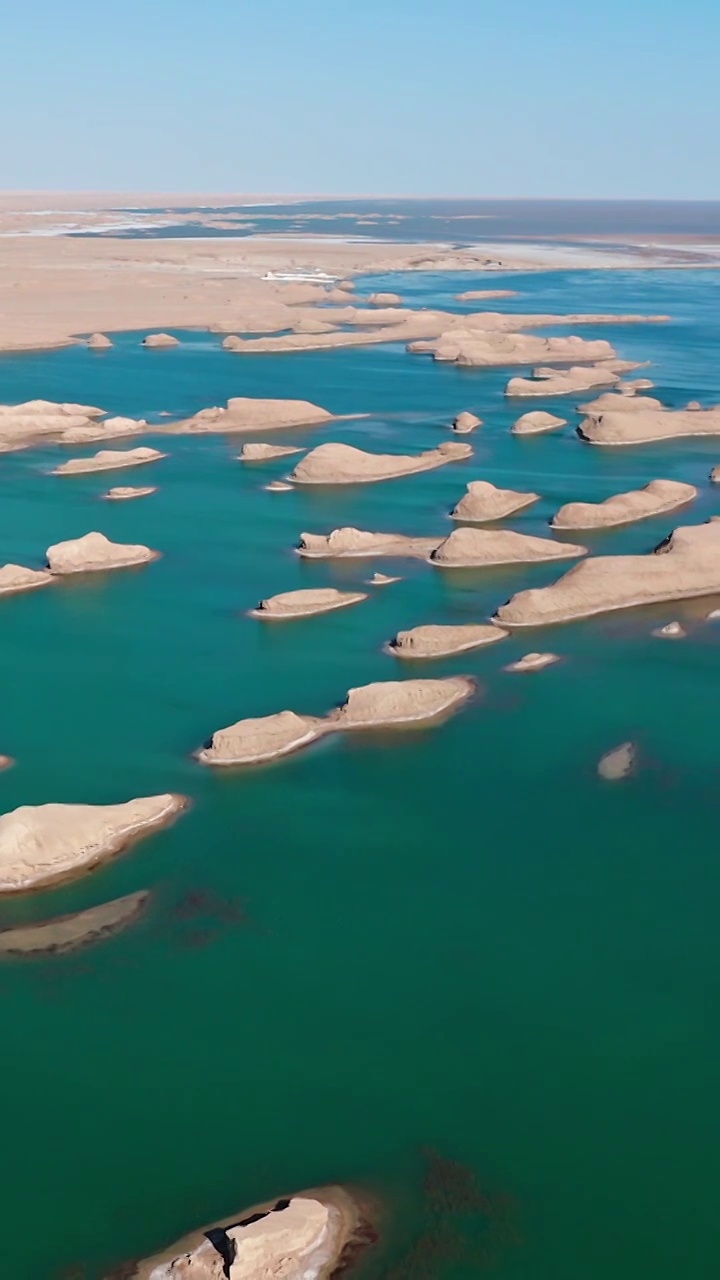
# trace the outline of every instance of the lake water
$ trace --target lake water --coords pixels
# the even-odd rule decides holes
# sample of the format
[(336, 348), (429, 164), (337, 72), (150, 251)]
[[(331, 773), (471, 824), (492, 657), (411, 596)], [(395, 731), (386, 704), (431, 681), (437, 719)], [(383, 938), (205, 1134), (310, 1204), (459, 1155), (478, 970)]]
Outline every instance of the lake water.
[[(486, 650), (408, 670), (381, 649), (398, 629), (429, 622), (481, 621), (516, 590), (559, 577), (558, 566), (444, 573), (420, 562), (303, 562), (292, 551), (300, 533), (342, 526), (443, 536), (452, 529), (446, 513), (472, 477), (542, 493), (543, 500), (507, 523), (537, 534), (568, 499), (596, 500), (659, 477), (692, 481), (701, 493), (688, 512), (589, 536), (593, 552), (650, 551), (677, 522), (697, 523), (720, 511), (720, 491), (707, 483), (719, 446), (710, 439), (614, 450), (585, 447), (572, 432), (578, 417), (564, 400), (508, 405), (501, 394), (509, 371), (457, 370), (391, 347), (281, 355), (231, 356), (216, 337), (197, 331), (171, 351), (144, 350), (130, 333), (104, 354), (79, 348), (0, 358), (0, 402), (38, 397), (98, 404), (116, 414), (181, 416), (236, 395), (306, 397), (338, 413), (369, 412), (369, 418), (271, 436), (308, 446), (335, 438), (382, 451), (412, 452), (446, 440), (452, 415), (469, 408), (483, 417), (471, 461), (377, 486), (267, 494), (262, 485), (289, 470), (287, 462), (254, 469), (235, 462), (241, 439), (169, 437), (167, 459), (135, 474), (59, 478), (46, 474), (67, 449), (4, 454), (0, 464), (2, 560), (41, 565), (47, 545), (98, 528), (115, 540), (146, 543), (164, 553), (155, 564), (2, 601), (3, 750), (18, 760), (0, 779), (0, 809), (48, 801), (112, 802), (168, 790), (189, 794), (193, 807), (176, 825), (87, 877), (53, 891), (0, 902), (0, 927), (87, 907), (141, 888), (153, 889), (150, 911), (124, 934), (80, 953), (0, 966), (4, 1176), (0, 1275), (17, 1280), (95, 1280), (202, 1223), (280, 1194), (334, 1181), (362, 1187), (377, 1203), (381, 1242), (358, 1275), (399, 1280), (469, 1280), (487, 1271), (502, 1280), (672, 1280), (716, 1274), (720, 1042), (717, 1008), (719, 867), (715, 839), (720, 753), (720, 624), (703, 620), (715, 600), (637, 611), (509, 639)], [(657, 395), (671, 405), (720, 400), (720, 280), (716, 273), (563, 273), (508, 277), (521, 296), (491, 304), (505, 310), (671, 312), (671, 324), (581, 330), (611, 339), (621, 355), (651, 360)], [(456, 717), (431, 731), (331, 738), (268, 769), (212, 773), (189, 756), (220, 725), (282, 709), (324, 714), (355, 684), (426, 674), (472, 673), (481, 691)], [(260, 597), (301, 586), (360, 584), (376, 567), (404, 578), (353, 609), (272, 629), (243, 615)], [(455, 291), (484, 286), (483, 277), (410, 275), (366, 279), (358, 293), (394, 287), (414, 304), (451, 305)], [(629, 737), (641, 747), (638, 775), (614, 786), (597, 779), (597, 757)], [(507, 428), (524, 407), (559, 409), (571, 426), (533, 440), (512, 438)], [(557, 651), (564, 661), (533, 677), (504, 674), (502, 667), (533, 647)], [(157, 483), (159, 493), (132, 504), (99, 502), (109, 483)], [(651, 629), (678, 617), (691, 632), (681, 643), (653, 639)]]

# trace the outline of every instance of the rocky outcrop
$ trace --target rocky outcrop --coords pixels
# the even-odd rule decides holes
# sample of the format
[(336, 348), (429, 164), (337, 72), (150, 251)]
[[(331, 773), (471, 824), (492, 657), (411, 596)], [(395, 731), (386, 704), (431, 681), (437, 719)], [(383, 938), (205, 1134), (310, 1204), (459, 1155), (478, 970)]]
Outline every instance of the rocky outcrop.
[(673, 621), (657, 629), (652, 632), (653, 636), (660, 638), (670, 638), (675, 639), (686, 638), (687, 632), (678, 621)]
[(368, 300), (369, 305), (377, 307), (396, 306), (402, 304), (402, 299), (398, 294), (390, 292), (379, 292), (371, 294)]
[(379, 572), (375, 572), (370, 579), (366, 580), (368, 585), (377, 586), (383, 586), (392, 584), (402, 580), (398, 577), (389, 576)]
[(606, 446), (634, 445), (676, 438), (720, 435), (720, 408), (703, 410), (687, 410), (654, 409), (629, 413), (615, 411), (589, 415), (581, 423), (577, 430), (580, 438), (591, 444)]
[(104, 411), (98, 407), (67, 403), (57, 403), (40, 400), (34, 400), (15, 405), (0, 405), (0, 452), (25, 448), (45, 438), (64, 440), (70, 431), (82, 429), (97, 432), (103, 429), (93, 420), (103, 415)]
[(111, 489), (103, 495), (106, 500), (119, 501), (130, 500), (150, 495), (158, 491), (157, 486), (134, 487), (128, 486), (119, 486)]
[(158, 558), (159, 553), (141, 544), (137, 545), (114, 543), (98, 532), (91, 532), (77, 539), (70, 540), (51, 546), (47, 551), (47, 560), (51, 574), (57, 575), (102, 571), (126, 567), (148, 562)]
[(638, 378), (634, 379), (625, 379), (620, 381), (617, 385), (617, 390), (628, 396), (634, 396), (640, 391), (651, 389), (655, 386), (652, 380), (645, 378)]
[(578, 405), (578, 412), (592, 416), (605, 412), (644, 413), (650, 410), (657, 410), (662, 411), (664, 407), (661, 401), (650, 397), (621, 395), (616, 391), (603, 393), (591, 401)]
[[(605, 340), (586, 340), (576, 336), (548, 338), (499, 330), (453, 329), (436, 339), (415, 341), (408, 344), (408, 350), (417, 353), (432, 354), (436, 361), (455, 363), (462, 366), (483, 367), (501, 367), (505, 365), (521, 364), (591, 362), (607, 360), (614, 356), (614, 348)], [(529, 392), (508, 390), (505, 394), (541, 394), (535, 389)], [(525, 383), (525, 379), (511, 379), (512, 383)], [(574, 390), (584, 384), (577, 383), (566, 390)], [(549, 389), (542, 394), (554, 394)], [(590, 381), (585, 386), (596, 385)], [(614, 375), (609, 381), (617, 381)]]
[(262, 443), (247, 443), (242, 446), (239, 459), (245, 462), (263, 462), (286, 456), (292, 455), (303, 451), (302, 447), (294, 446), (283, 446), (267, 444)]
[(464, 434), (469, 433), (482, 424), (481, 418), (468, 411), (463, 411), (457, 415), (452, 424), (452, 430), (459, 434)]
[(635, 744), (631, 742), (625, 742), (604, 755), (600, 760), (597, 767), (597, 771), (600, 777), (606, 780), (620, 780), (630, 775), (636, 767), (637, 751)]
[(298, 551), (303, 558), (357, 558), (383, 556), (426, 559), (439, 543), (439, 538), (420, 538), (397, 534), (376, 533), (358, 530), (351, 526), (334, 530), (329, 535), (301, 534)]
[(110, 348), (113, 346), (112, 340), (102, 333), (94, 333), (87, 340), (87, 347), (93, 350), (102, 350)]
[(363, 483), (387, 480), (436, 468), (472, 456), (471, 446), (448, 441), (431, 450), (413, 456), (372, 454), (346, 444), (334, 443), (325, 443), (310, 451), (296, 466), (289, 478), (295, 484), (312, 484), (329, 485)]
[(539, 500), (540, 495), (530, 492), (524, 493), (517, 491), (501, 489), (486, 481), (476, 480), (469, 483), (465, 494), (449, 514), (452, 519), (469, 523), (485, 523), (503, 519), (514, 512), (524, 508)]
[(333, 416), (327, 411), (307, 401), (282, 399), (266, 399), (246, 397), (235, 397), (228, 400), (227, 408), (214, 407), (202, 410), (190, 418), (170, 424), (162, 430), (172, 433), (229, 433), (287, 428), (330, 421)]
[(166, 794), (133, 800), (115, 805), (49, 804), (20, 807), (0, 817), (0, 893), (14, 893), (42, 887), (85, 871), (120, 852), (143, 835), (168, 824), (188, 804), (184, 796)]
[(123, 1280), (285, 1280), (327, 1280), (343, 1271), (346, 1256), (365, 1245), (373, 1236), (353, 1199), (341, 1187), (323, 1187), (245, 1210), (232, 1222), (224, 1221), (207, 1226), (186, 1237), (155, 1256), (122, 1271)]
[(659, 515), (687, 504), (697, 496), (697, 490), (694, 486), (676, 481), (654, 480), (643, 488), (615, 495), (600, 502), (579, 502), (569, 503), (560, 508), (551, 521), (552, 528), (571, 530), (579, 530), (605, 528), (629, 523)]
[(136, 420), (121, 416), (116, 416), (103, 421), (68, 427), (57, 436), (59, 442), (63, 444), (87, 444), (99, 441), (130, 436), (147, 430), (148, 425), (145, 420)]
[(558, 429), (568, 424), (567, 420), (545, 411), (531, 411), (520, 416), (511, 427), (512, 434), (527, 435), (532, 435)]
[(650, 554), (593, 557), (576, 566), (551, 585), (519, 592), (497, 610), (496, 619), (502, 627), (521, 627), (560, 623), (616, 610), (688, 598), (720, 594), (720, 521), (712, 519), (706, 525), (679, 527)]
[(518, 660), (505, 666), (503, 669), (508, 672), (519, 673), (530, 673), (554, 664), (560, 661), (559, 655), (552, 653), (530, 652)]
[(261, 601), (256, 608), (250, 611), (251, 616), (267, 620), (282, 620), (305, 617), (328, 612), (347, 607), (367, 599), (366, 593), (342, 591), (331, 588), (319, 588), (315, 589), (304, 589), (282, 593)]
[(63, 953), (75, 950), (113, 935), (137, 919), (143, 913), (150, 899), (149, 891), (140, 891), (81, 912), (51, 918), (35, 923), (18, 925), (0, 931), (0, 958), (6, 958)]
[(273, 480), (264, 486), (264, 490), (272, 492), (288, 492), (292, 491), (293, 487), (291, 484), (281, 480)]
[(155, 449), (142, 447), (129, 450), (102, 450), (91, 457), (71, 459), (54, 469), (52, 474), (59, 475), (71, 475), (133, 467), (150, 463), (168, 456)]
[(720, 467), (716, 465), (712, 470), (709, 476), (709, 480), (713, 483), (720, 483)]
[(467, 527), (458, 527), (429, 555), (430, 562), (441, 568), (482, 567), (496, 565), (533, 563), (579, 557), (587, 554), (587, 548), (501, 529), (490, 530)]
[(618, 375), (608, 361), (588, 366), (577, 365), (566, 369), (543, 368), (535, 369), (532, 378), (514, 377), (508, 382), (505, 392), (506, 397), (544, 397), (564, 395), (586, 390), (596, 386), (613, 385), (619, 381)]
[(513, 290), (500, 290), (472, 290), (466, 291), (456, 296), (456, 301), (461, 302), (502, 298), (518, 296), (518, 292)]
[(143, 340), (142, 345), (149, 348), (164, 348), (173, 347), (179, 345), (179, 339), (166, 333), (157, 333), (148, 335)]
[(496, 626), (485, 624), (461, 624), (457, 625), (424, 625), (405, 631), (400, 631), (387, 646), (388, 651), (398, 657), (406, 659), (434, 659), (457, 654), (499, 641), (509, 634)]
[(47, 585), (53, 581), (52, 574), (46, 570), (35, 570), (10, 563), (0, 567), (0, 596), (29, 591)]
[(474, 681), (467, 677), (455, 677), (438, 680), (416, 680), (396, 682), (379, 682), (350, 690), (343, 704), (323, 718), (301, 716), (289, 710), (263, 717), (246, 719), (213, 733), (211, 740), (195, 755), (201, 763), (216, 766), (236, 766), (263, 763), (289, 754), (330, 733), (367, 728), (388, 728), (435, 720), (467, 699), (475, 689)]

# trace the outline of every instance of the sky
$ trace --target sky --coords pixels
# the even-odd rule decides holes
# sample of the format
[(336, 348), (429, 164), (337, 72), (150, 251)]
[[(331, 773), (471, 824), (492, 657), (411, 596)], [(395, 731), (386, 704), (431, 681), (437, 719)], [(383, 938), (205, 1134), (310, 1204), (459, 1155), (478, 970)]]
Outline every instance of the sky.
[(720, 5), (714, 0), (558, 0), (544, 7), (532, 0), (165, 0), (16, 0), (5, 8), (2, 24), (0, 180), (1, 189), (367, 195), (720, 199)]

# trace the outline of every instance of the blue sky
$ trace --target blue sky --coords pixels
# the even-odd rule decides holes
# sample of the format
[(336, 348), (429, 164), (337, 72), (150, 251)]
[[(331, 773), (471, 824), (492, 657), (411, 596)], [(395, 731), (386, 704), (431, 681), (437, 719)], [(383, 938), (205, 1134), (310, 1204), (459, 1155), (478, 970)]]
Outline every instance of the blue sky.
[(720, 198), (720, 6), (713, 0), (607, 0), (596, 5), (561, 0), (543, 7), (532, 0), (220, 0), (26, 0), (14, 0), (2, 19), (0, 186), (5, 189), (58, 189), (430, 195)]

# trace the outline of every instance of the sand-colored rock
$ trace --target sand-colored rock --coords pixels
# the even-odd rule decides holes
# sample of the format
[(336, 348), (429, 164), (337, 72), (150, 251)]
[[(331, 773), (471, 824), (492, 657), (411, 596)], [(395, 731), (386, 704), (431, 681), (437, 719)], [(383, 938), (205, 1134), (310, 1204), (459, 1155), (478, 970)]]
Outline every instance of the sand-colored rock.
[(53, 581), (52, 574), (46, 570), (36, 570), (10, 563), (0, 567), (0, 596), (29, 591), (47, 585)]
[(436, 468), (472, 456), (471, 446), (454, 442), (446, 442), (431, 450), (411, 456), (373, 454), (346, 444), (327, 442), (310, 451), (296, 466), (289, 478), (295, 484), (323, 484), (327, 485), (363, 483), (387, 480)]
[(303, 589), (282, 593), (261, 601), (256, 608), (250, 611), (251, 616), (267, 620), (284, 620), (305, 617), (328, 612), (347, 607), (367, 599), (366, 593), (342, 591), (332, 588), (318, 588), (314, 589)]
[(686, 410), (692, 412), (700, 411), (703, 408), (700, 402), (696, 400), (690, 400), (686, 406)]
[(100, 333), (93, 333), (88, 339), (86, 344), (89, 349), (96, 350), (102, 350), (110, 348), (113, 346), (111, 339), (104, 334)]
[(499, 488), (487, 481), (477, 480), (469, 483), (465, 494), (451, 511), (449, 516), (454, 520), (472, 523), (484, 523), (503, 519), (514, 512), (524, 508), (539, 500), (540, 495), (530, 492), (522, 492)]
[(283, 399), (267, 399), (248, 397), (235, 397), (228, 400), (227, 408), (214, 407), (202, 410), (190, 418), (169, 424), (163, 430), (172, 433), (226, 433), (287, 428), (331, 421), (333, 414), (307, 401)]
[(578, 405), (578, 411), (585, 414), (594, 415), (605, 412), (644, 413), (650, 410), (657, 410), (662, 411), (664, 407), (661, 401), (650, 397), (620, 395), (615, 391), (603, 393), (591, 401)]
[[(436, 339), (412, 341), (408, 346), (409, 351), (422, 354), (432, 354), (436, 361), (449, 362), (468, 367), (499, 367), (516, 364), (533, 365), (540, 363), (565, 363), (606, 361), (614, 356), (614, 348), (605, 340), (586, 340), (576, 336), (547, 338), (534, 335), (496, 330), (471, 329), (466, 330), (452, 329)], [(547, 378), (544, 392), (538, 391), (536, 383), (529, 383), (531, 391), (507, 389), (506, 394), (558, 394), (552, 390), (552, 380)], [(569, 391), (596, 383), (576, 381), (564, 389)], [(509, 388), (513, 383), (525, 384), (526, 379), (512, 379)], [(609, 375), (608, 382), (617, 381), (615, 375)]]
[(143, 340), (142, 345), (149, 348), (162, 348), (173, 347), (179, 345), (179, 339), (166, 333), (154, 333), (146, 336)]
[(680, 623), (675, 620), (663, 626), (652, 631), (653, 636), (660, 638), (670, 638), (674, 639), (685, 638), (687, 633)]
[(0, 930), (0, 959), (45, 954), (58, 954), (76, 950), (82, 947), (113, 935), (137, 919), (147, 906), (150, 896), (149, 891), (140, 891), (87, 910)]
[(295, 321), (292, 327), (292, 331), (296, 333), (321, 334), (325, 333), (336, 332), (337, 326), (333, 324), (319, 319), (309, 317), (305, 317)]
[(506, 672), (521, 673), (530, 673), (554, 664), (560, 661), (559, 655), (552, 653), (531, 652), (514, 662), (507, 665), (503, 668)]
[(720, 483), (720, 466), (715, 466), (711, 471), (709, 476), (709, 480), (713, 483)]
[(292, 455), (303, 451), (302, 447), (273, 445), (262, 442), (258, 443), (247, 443), (242, 446), (239, 456), (240, 460), (246, 462), (263, 462), (286, 456)]
[(148, 562), (157, 558), (159, 553), (141, 544), (136, 545), (115, 543), (99, 532), (91, 532), (81, 537), (53, 545), (47, 551), (47, 561), (52, 574), (63, 575), (116, 569)]
[(369, 1239), (359, 1207), (341, 1187), (320, 1188), (242, 1211), (234, 1221), (214, 1223), (194, 1232), (155, 1256), (137, 1264), (133, 1270), (122, 1269), (123, 1280), (248, 1280), (328, 1280), (340, 1271), (344, 1249), (360, 1248)]
[(429, 555), (430, 562), (441, 568), (485, 567), (495, 565), (532, 563), (583, 556), (587, 554), (587, 548), (575, 545), (501, 529), (488, 530), (469, 527), (458, 527)]
[(629, 523), (659, 515), (687, 504), (697, 496), (697, 490), (694, 486), (676, 481), (664, 480), (654, 480), (641, 489), (633, 490), (610, 497), (600, 502), (575, 502), (566, 504), (557, 511), (550, 524), (554, 529), (579, 530), (605, 528)]
[(597, 770), (600, 777), (611, 781), (620, 780), (630, 775), (636, 767), (637, 749), (633, 742), (625, 742), (604, 755), (598, 763)]
[(439, 538), (422, 538), (390, 533), (377, 533), (358, 530), (351, 526), (333, 530), (328, 536), (302, 532), (297, 550), (304, 558), (359, 558), (375, 556), (390, 556), (406, 558), (427, 558), (439, 543)]
[(512, 434), (532, 435), (558, 429), (568, 424), (567, 420), (545, 411), (531, 411), (520, 416), (511, 427)]
[(388, 651), (398, 657), (406, 659), (428, 659), (439, 658), (460, 653), (499, 641), (509, 634), (497, 627), (487, 624), (459, 624), (457, 625), (423, 625), (407, 631), (400, 631), (387, 646)]
[[(580, 437), (590, 444), (605, 446), (633, 445), (684, 437), (720, 435), (720, 408), (699, 411), (658, 409), (630, 413), (617, 411), (592, 414), (583, 419), (577, 430)], [(627, 403), (640, 403), (632, 400)]]
[(263, 486), (266, 491), (273, 492), (291, 492), (294, 486), (285, 481), (276, 479)]
[(57, 435), (58, 441), (63, 444), (88, 444), (106, 440), (131, 436), (148, 430), (148, 423), (143, 419), (137, 420), (121, 416), (107, 418), (100, 422), (84, 423), (68, 427)]
[(376, 683), (349, 690), (345, 702), (323, 718), (302, 716), (288, 710), (262, 717), (245, 719), (214, 733), (210, 741), (195, 754), (200, 763), (216, 766), (235, 766), (262, 763), (287, 755), (328, 734), (366, 728), (387, 728), (432, 721), (451, 710), (470, 696), (476, 686), (470, 677), (454, 677), (440, 680), (419, 680)]
[(84, 429), (89, 432), (101, 432), (103, 428), (93, 421), (104, 413), (102, 409), (92, 406), (34, 400), (15, 405), (0, 405), (0, 452), (22, 449), (46, 437), (60, 440), (64, 439), (68, 431)]
[(379, 572), (375, 572), (367, 582), (368, 585), (377, 586), (383, 586), (392, 584), (396, 582), (401, 581), (400, 577), (389, 576)]
[(634, 396), (640, 391), (651, 389), (655, 385), (652, 380), (645, 378), (637, 378), (635, 379), (622, 379), (617, 385), (616, 390), (627, 396)]
[(117, 501), (130, 500), (150, 495), (158, 491), (158, 486), (135, 487), (129, 486), (119, 486), (111, 489), (103, 496), (106, 500)]
[(0, 893), (20, 892), (38, 888), (86, 871), (123, 850), (141, 836), (169, 823), (188, 804), (184, 796), (164, 794), (113, 805), (51, 804), (20, 807), (0, 817)]
[(102, 450), (91, 457), (85, 458), (70, 459), (53, 470), (52, 475), (71, 475), (133, 467), (150, 463), (168, 456), (155, 449), (144, 447), (129, 450)]
[(464, 434), (469, 433), (482, 424), (482, 419), (476, 415), (468, 411), (463, 411), (457, 415), (452, 424), (452, 430), (459, 434)]
[(379, 307), (396, 306), (402, 304), (402, 299), (398, 294), (390, 292), (379, 292), (371, 294), (368, 300), (370, 306)]
[(565, 395), (589, 389), (596, 386), (613, 385), (619, 381), (617, 373), (613, 371), (609, 364), (601, 362), (597, 364), (586, 366), (577, 365), (564, 369), (535, 369), (533, 378), (511, 377), (504, 392), (507, 397), (544, 397)]
[(4, 771), (10, 768), (15, 764), (15, 760), (8, 755), (0, 755), (0, 771)]
[(470, 290), (456, 295), (456, 301), (462, 302), (503, 298), (518, 296), (517, 291), (500, 289), (496, 290)]
[(521, 627), (560, 623), (616, 610), (682, 599), (720, 594), (720, 521), (712, 518), (707, 524), (679, 527), (650, 554), (593, 557), (574, 567), (552, 585), (519, 592), (497, 610), (496, 621), (503, 627)]

